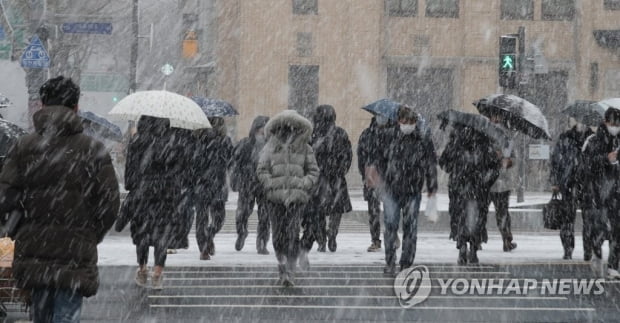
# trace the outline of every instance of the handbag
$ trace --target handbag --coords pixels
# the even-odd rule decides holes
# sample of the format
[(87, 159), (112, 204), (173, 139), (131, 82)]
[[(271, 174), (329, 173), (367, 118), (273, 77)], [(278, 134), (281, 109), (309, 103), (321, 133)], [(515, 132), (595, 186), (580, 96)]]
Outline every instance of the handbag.
[(543, 207), (543, 214), (544, 228), (552, 230), (556, 230), (560, 229), (563, 223), (565, 223), (567, 218), (570, 211), (570, 206), (565, 200), (558, 197), (559, 193), (553, 193), (551, 200)]

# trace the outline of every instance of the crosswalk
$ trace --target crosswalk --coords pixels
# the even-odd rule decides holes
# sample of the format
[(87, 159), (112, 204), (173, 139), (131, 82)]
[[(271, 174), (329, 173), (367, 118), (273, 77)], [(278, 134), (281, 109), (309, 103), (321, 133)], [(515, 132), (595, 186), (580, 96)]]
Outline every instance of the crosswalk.
[(296, 287), (286, 288), (277, 285), (277, 271), (275, 266), (255, 266), (241, 267), (219, 266), (166, 268), (164, 290), (159, 292), (151, 291), (148, 296), (149, 308), (153, 314), (174, 317), (178, 315), (188, 318), (216, 317), (219, 321), (236, 320), (291, 320), (310, 321), (343, 320), (386, 321), (418, 320), (438, 322), (453, 321), (512, 321), (516, 320), (591, 321), (596, 315), (596, 308), (570, 295), (541, 295), (533, 291), (523, 295), (485, 295), (455, 294), (451, 288), (444, 294), (439, 280), (444, 282), (448, 279), (506, 279), (516, 278), (521, 281), (528, 279), (540, 280), (540, 276), (532, 278), (525, 273), (514, 274), (513, 268), (497, 265), (461, 266), (435, 264), (426, 266), (430, 273), (429, 286), (431, 290), (430, 296), (425, 301), (410, 308), (402, 308), (394, 290), (394, 278), (384, 277), (381, 264), (373, 265), (318, 265), (296, 275)]

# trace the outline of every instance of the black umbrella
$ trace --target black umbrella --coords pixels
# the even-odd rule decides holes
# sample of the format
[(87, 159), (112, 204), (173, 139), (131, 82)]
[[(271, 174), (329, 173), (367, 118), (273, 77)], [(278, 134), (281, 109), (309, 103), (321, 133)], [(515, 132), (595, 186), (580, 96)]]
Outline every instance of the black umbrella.
[(78, 115), (82, 120), (84, 127), (84, 132), (89, 135), (96, 138), (107, 139), (119, 142), (123, 140), (122, 133), (120, 127), (107, 120), (107, 119), (90, 111), (83, 111), (79, 110)]
[(545, 117), (537, 106), (526, 100), (518, 96), (503, 94), (495, 94), (481, 99), (473, 103), (482, 115), (489, 117), (500, 115), (503, 123), (507, 128), (521, 132), (535, 139), (551, 139), (548, 128), (548, 123)]
[(197, 96), (192, 96), (191, 99), (199, 105), (207, 117), (231, 117), (239, 114), (234, 108), (232, 104), (226, 101), (210, 98), (201, 97)]
[(503, 148), (508, 146), (510, 142), (510, 137), (501, 127), (491, 122), (487, 117), (477, 114), (467, 113), (451, 109), (449, 109), (438, 114), (437, 116), (441, 122), (440, 128), (443, 129), (449, 124), (453, 126), (458, 125), (469, 127), (484, 134), (496, 142), (499, 147)]
[(4, 119), (0, 119), (0, 158), (4, 158), (10, 149), (17, 140), (20, 137), (27, 134), (26, 130)]
[(584, 100), (576, 100), (561, 111), (579, 122), (588, 126), (596, 126), (600, 125), (603, 121), (605, 112), (606, 109), (596, 103), (596, 101)]

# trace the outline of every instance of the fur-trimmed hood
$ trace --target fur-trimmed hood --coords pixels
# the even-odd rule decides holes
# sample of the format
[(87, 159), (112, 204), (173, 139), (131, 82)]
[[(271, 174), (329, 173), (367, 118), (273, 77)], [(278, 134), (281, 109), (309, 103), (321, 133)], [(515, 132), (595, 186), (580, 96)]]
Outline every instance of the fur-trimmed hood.
[(265, 127), (265, 132), (267, 137), (277, 136), (279, 130), (286, 127), (289, 127), (295, 130), (296, 135), (293, 141), (293, 144), (303, 143), (305, 144), (309, 142), (313, 129), (312, 123), (307, 119), (294, 110), (284, 110), (276, 115), (268, 121)]

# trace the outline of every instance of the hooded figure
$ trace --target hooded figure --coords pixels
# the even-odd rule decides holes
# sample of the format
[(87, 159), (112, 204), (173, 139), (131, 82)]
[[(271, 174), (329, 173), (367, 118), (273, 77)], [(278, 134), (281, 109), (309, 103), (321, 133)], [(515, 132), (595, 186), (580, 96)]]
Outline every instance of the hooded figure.
[[(439, 160), (440, 167), (449, 174), (449, 207), (451, 232), (449, 237), (456, 241), (459, 251), (458, 264), (463, 265), (469, 262), (473, 264), (478, 263), (477, 250), (481, 242), (486, 242), (486, 232), (484, 232), (484, 225), (488, 212), (488, 206), (489, 190), (499, 175), (499, 170), (501, 166), (501, 159), (497, 154), (492, 142), (485, 134), (468, 127), (456, 126), (450, 135), (450, 139)], [(469, 242), (470, 246), (469, 256), (467, 250)]]
[(214, 237), (222, 228), (225, 217), (225, 203), (228, 197), (227, 168), (233, 150), (232, 141), (227, 137), (223, 118), (210, 117), (209, 120), (213, 128), (196, 130), (195, 134), (196, 138), (192, 165), (195, 172), (193, 185), (194, 189), (194, 203), (196, 207), (196, 238), (201, 253), (200, 260), (209, 260), (211, 256), (215, 254)]
[[(620, 251), (620, 168), (618, 158), (618, 151), (620, 151), (620, 110), (611, 106), (605, 113), (604, 123), (598, 127), (596, 134), (588, 139), (584, 151), (586, 175), (591, 182), (591, 188), (593, 196), (593, 207), (602, 213), (598, 216), (607, 217), (611, 226), (610, 248), (607, 275), (611, 279), (620, 279), (619, 269)], [(596, 262), (601, 263), (598, 245), (594, 251)]]
[(269, 120), (267, 116), (257, 116), (253, 122), (248, 137), (242, 139), (235, 147), (229, 165), (231, 187), (233, 191), (238, 191), (239, 195), (236, 216), (236, 226), (238, 237), (235, 246), (236, 250), (242, 250), (246, 238), (248, 234), (247, 223), (256, 202), (258, 205), (258, 219), (256, 247), (259, 254), (269, 254), (266, 247), (269, 240), (269, 221), (268, 214), (265, 209), (264, 200), (264, 194), (256, 173), (260, 152), (266, 144), (266, 138), (264, 128)]
[(136, 246), (139, 266), (136, 276), (136, 283), (141, 286), (146, 286), (149, 247), (154, 247), (155, 265), (152, 284), (154, 288), (162, 288), (162, 270), (165, 265), (167, 249), (178, 242), (179, 237), (186, 233), (186, 219), (179, 213), (182, 203), (182, 189), (188, 185), (184, 183), (183, 164), (184, 147), (179, 145), (174, 136), (168, 119), (146, 116), (142, 116), (139, 121), (137, 127), (138, 132), (128, 147), (125, 175), (125, 186), (129, 193), (122, 209), (117, 223), (116, 230), (121, 231), (126, 223), (130, 221), (130, 229), (133, 242)]
[(265, 125), (265, 130), (268, 140), (260, 155), (257, 171), (258, 178), (264, 189), (266, 201), (272, 228), (272, 240), (277, 259), (280, 276), (280, 282), (286, 286), (293, 285), (294, 274), (299, 246), (299, 234), (301, 217), (314, 189), (319, 177), (319, 171), (312, 147), (308, 144), (312, 131), (312, 124), (294, 110), (285, 110), (274, 117)]
[(570, 207), (570, 214), (566, 217), (566, 222), (562, 224), (560, 231), (560, 235), (564, 251), (564, 259), (572, 259), (572, 254), (574, 247), (574, 224), (576, 216), (576, 211), (578, 207), (582, 206), (583, 224), (583, 235), (584, 255), (585, 261), (590, 261), (592, 255), (591, 232), (591, 221), (588, 219), (585, 210), (589, 207), (584, 207), (581, 201), (586, 200), (589, 194), (583, 195), (585, 191), (584, 164), (583, 166), (584, 158), (581, 150), (587, 138), (595, 133), (589, 127), (577, 124), (567, 131), (561, 134), (551, 154), (551, 165), (550, 180), (552, 187), (553, 193), (561, 193), (562, 199), (567, 202)]
[[(342, 215), (352, 210), (347, 184), (345, 177), (351, 165), (352, 157), (351, 143), (345, 130), (335, 125), (336, 115), (334, 108), (330, 105), (322, 105), (317, 107), (314, 116), (314, 127), (311, 142), (320, 172), (317, 188), (313, 193), (311, 206), (305, 216), (302, 224), (304, 228), (304, 234), (302, 238), (302, 253), (300, 257), (300, 265), (305, 266), (306, 254), (312, 248), (312, 244), (316, 240), (319, 246), (319, 251), (324, 252), (327, 239), (330, 252), (336, 251), (337, 246), (336, 239)], [(327, 227), (326, 218), (329, 218), (329, 230)]]
[(392, 122), (387, 118), (382, 116), (376, 116), (371, 119), (370, 126), (363, 131), (358, 140), (357, 154), (358, 168), (364, 184), (363, 191), (363, 198), (368, 202), (369, 225), (371, 236), (371, 245), (367, 248), (368, 252), (375, 252), (381, 250), (381, 242), (380, 235), (381, 231), (380, 224), (380, 216), (381, 212), (380, 205), (380, 200), (377, 190), (367, 186), (366, 171), (367, 167), (374, 165), (383, 144), (382, 135), (387, 132), (390, 128), (394, 126)]
[(15, 241), (12, 275), (16, 282), (17, 287), (31, 292), (33, 318), (35, 322), (46, 322), (64, 315), (79, 319), (83, 298), (95, 295), (99, 286), (97, 246), (115, 221), (119, 205), (119, 189), (111, 158), (103, 144), (82, 133), (83, 129), (77, 114), (80, 88), (70, 79), (61, 76), (46, 81), (40, 90), (43, 107), (33, 115), (34, 133), (20, 137), (8, 153), (0, 178), (0, 209), (3, 213), (17, 210), (23, 213), (12, 237)]

